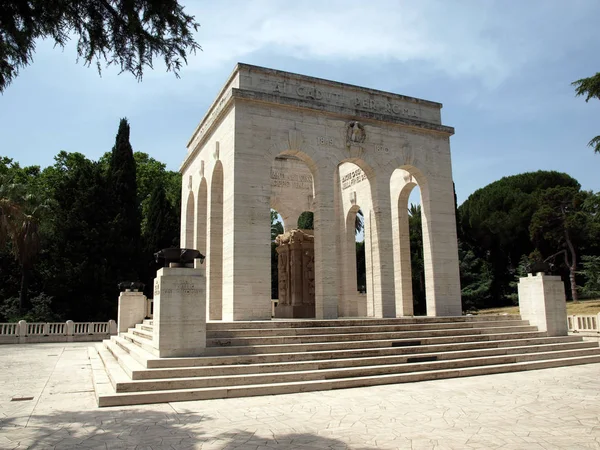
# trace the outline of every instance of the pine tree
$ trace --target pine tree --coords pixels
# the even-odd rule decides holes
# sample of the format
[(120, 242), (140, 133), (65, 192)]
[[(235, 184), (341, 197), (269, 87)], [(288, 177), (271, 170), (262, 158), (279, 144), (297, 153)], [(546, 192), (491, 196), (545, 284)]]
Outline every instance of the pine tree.
[(141, 219), (138, 207), (136, 173), (136, 165), (129, 139), (130, 135), (130, 127), (128, 121), (124, 118), (120, 122), (115, 144), (112, 150), (108, 174), (109, 189), (111, 196), (112, 221), (111, 226), (111, 241), (109, 245), (113, 251), (114, 259), (113, 267), (116, 271), (116, 277), (118, 281), (137, 281), (139, 277), (137, 269), (140, 265), (140, 247)]
[(144, 230), (144, 243), (145, 253), (151, 254), (161, 249), (173, 246), (176, 242), (178, 231), (177, 214), (167, 198), (164, 186), (158, 183), (153, 189), (150, 197), (146, 226)]

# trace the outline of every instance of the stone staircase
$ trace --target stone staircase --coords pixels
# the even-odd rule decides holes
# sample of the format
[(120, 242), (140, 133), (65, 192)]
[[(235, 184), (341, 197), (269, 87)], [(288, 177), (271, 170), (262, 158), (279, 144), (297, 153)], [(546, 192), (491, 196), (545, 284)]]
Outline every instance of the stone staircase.
[(207, 324), (207, 345), (205, 357), (157, 358), (151, 353), (152, 321), (147, 321), (90, 349), (96, 394), (99, 406), (113, 406), (292, 393), (408, 382), (518, 371), (600, 362), (600, 349), (597, 342), (585, 342), (577, 336), (550, 337), (517, 316), (470, 316), (449, 318), (431, 317), (387, 319), (283, 320), (257, 322), (212, 322)]

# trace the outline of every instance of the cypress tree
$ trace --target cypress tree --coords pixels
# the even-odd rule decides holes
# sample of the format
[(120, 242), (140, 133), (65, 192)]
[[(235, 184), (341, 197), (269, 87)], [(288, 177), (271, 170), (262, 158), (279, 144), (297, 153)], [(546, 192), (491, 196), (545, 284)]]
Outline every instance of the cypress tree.
[(109, 245), (112, 250), (113, 267), (117, 281), (136, 281), (140, 278), (137, 269), (140, 265), (140, 234), (141, 220), (137, 198), (136, 165), (129, 139), (130, 135), (130, 127), (127, 119), (123, 118), (120, 122), (115, 144), (112, 150), (108, 174), (109, 190), (111, 194), (112, 221), (111, 226), (111, 241)]

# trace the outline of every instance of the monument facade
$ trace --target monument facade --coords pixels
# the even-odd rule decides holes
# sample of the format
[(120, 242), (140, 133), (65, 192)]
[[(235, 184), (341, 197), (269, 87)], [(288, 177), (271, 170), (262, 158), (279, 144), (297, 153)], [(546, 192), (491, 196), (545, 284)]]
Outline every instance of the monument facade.
[[(286, 231), (297, 228), (297, 217), (306, 210), (314, 212), (314, 314), (316, 318), (351, 317), (366, 314), (372, 317), (409, 316), (413, 314), (408, 223), (408, 197), (417, 184), (421, 194), (427, 310), (429, 316), (461, 315), (461, 307), (453, 186), (449, 139), (455, 129), (441, 124), (440, 103), (239, 63), (190, 139), (183, 165), (181, 247), (195, 248), (206, 255), (206, 291), (208, 319), (245, 320), (269, 319), (271, 315), (270, 208), (277, 210), (282, 217)], [(366, 308), (359, 303), (363, 297), (357, 292), (354, 229), (355, 216), (359, 209), (364, 213), (367, 283)]]

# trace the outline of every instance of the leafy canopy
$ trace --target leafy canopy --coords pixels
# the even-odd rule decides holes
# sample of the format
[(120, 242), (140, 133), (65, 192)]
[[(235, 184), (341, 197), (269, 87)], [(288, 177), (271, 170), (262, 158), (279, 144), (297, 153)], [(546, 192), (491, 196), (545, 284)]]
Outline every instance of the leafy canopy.
[[(594, 75), (594, 76), (577, 80), (571, 84), (575, 86), (576, 96), (585, 96), (585, 100), (587, 103), (590, 99), (595, 98), (600, 100), (600, 71)], [(600, 135), (593, 138), (588, 144), (590, 147), (594, 148), (594, 152), (600, 153)]]
[(77, 56), (88, 66), (94, 63), (100, 74), (102, 67), (101, 61), (106, 61), (106, 66), (117, 65), (122, 72), (129, 72), (141, 81), (145, 67), (153, 68), (155, 58), (162, 57), (168, 71), (173, 71), (178, 78), (181, 65), (187, 62), (187, 55), (200, 49), (192, 34), (199, 26), (194, 17), (185, 13), (183, 7), (175, 0), (3, 0), (0, 4), (0, 93), (5, 90), (22, 68), (32, 63), (37, 39), (52, 39), (57, 46), (64, 47), (72, 36), (77, 38)]

